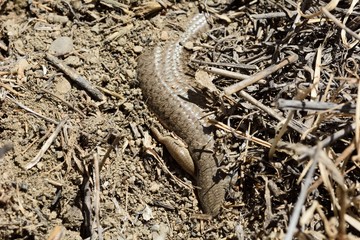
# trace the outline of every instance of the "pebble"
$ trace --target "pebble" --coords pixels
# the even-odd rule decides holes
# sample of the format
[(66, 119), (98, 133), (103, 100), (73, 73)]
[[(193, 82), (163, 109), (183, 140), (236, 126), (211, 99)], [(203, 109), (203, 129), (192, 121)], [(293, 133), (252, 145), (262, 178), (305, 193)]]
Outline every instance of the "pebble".
[(162, 31), (160, 37), (161, 40), (163, 41), (167, 41), (169, 39), (169, 35), (167, 31)]
[(185, 49), (190, 50), (191, 50), (195, 47), (194, 46), (193, 42), (186, 42), (184, 45)]
[(126, 71), (125, 69), (126, 75), (130, 78), (135, 78), (135, 74), (134, 71), (133, 71), (129, 69), (127, 69)]
[(129, 102), (125, 102), (123, 105), (123, 106), (125, 110), (125, 111), (130, 112), (134, 109), (134, 104)]
[(52, 42), (49, 48), (49, 53), (50, 53), (56, 56), (61, 56), (69, 53), (73, 51), (73, 40), (69, 37), (60, 37), (58, 38)]
[(19, 54), (23, 56), (26, 55), (24, 44), (22, 40), (21, 39), (17, 39), (14, 43), (14, 47)]
[(141, 46), (134, 46), (133, 50), (134, 50), (135, 53), (141, 53), (143, 51), (143, 47)]
[(55, 87), (56, 91), (61, 94), (65, 94), (69, 92), (71, 89), (71, 84), (64, 78), (62, 77), (56, 82)]
[(157, 182), (152, 182), (149, 188), (149, 191), (153, 193), (154, 193), (158, 192), (160, 188), (160, 184), (156, 183)]
[(77, 56), (70, 56), (68, 57), (64, 60), (67, 65), (74, 67), (78, 67), (82, 65), (82, 63), (81, 59)]

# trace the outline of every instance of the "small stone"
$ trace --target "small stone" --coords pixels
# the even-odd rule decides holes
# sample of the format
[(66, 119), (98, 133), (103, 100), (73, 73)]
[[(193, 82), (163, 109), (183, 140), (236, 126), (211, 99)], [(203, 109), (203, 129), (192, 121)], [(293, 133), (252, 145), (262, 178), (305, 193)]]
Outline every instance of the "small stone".
[(267, 80), (263, 79), (262, 79), (257, 82), (257, 83), (261, 85), (265, 85), (269, 82)]
[(64, 152), (62, 151), (58, 151), (56, 152), (57, 158), (58, 159), (62, 159), (64, 156)]
[(73, 51), (73, 40), (69, 37), (60, 37), (51, 43), (51, 44), (49, 48), (49, 53), (50, 53), (56, 56), (61, 56), (69, 53)]
[(180, 209), (178, 214), (183, 221), (185, 221), (188, 217), (188, 216), (184, 211)]
[(259, 86), (257, 85), (252, 85), (250, 86), (249, 86), (245, 89), (249, 92), (254, 92), (259, 90)]
[(81, 59), (77, 56), (70, 56), (68, 57), (64, 60), (67, 65), (74, 67), (78, 67), (82, 65), (82, 63)]
[(11, 72), (15, 74), (16, 72), (18, 75), (18, 79), (24, 79), (26, 77), (25, 74), (25, 70), (28, 70), (29, 66), (30, 66), (26, 59), (25, 58), (21, 58), (17, 63), (11, 70)]
[(71, 89), (71, 84), (64, 78), (62, 77), (56, 82), (55, 87), (56, 91), (61, 94), (65, 94), (69, 92)]
[(160, 37), (161, 40), (163, 41), (167, 41), (169, 39), (169, 35), (167, 31), (162, 31)]
[(100, 32), (100, 29), (99, 24), (95, 24), (92, 28), (91, 26), (91, 31), (97, 34), (101, 33)]
[(64, 24), (68, 22), (69, 20), (67, 16), (63, 16), (52, 13), (49, 13), (47, 16), (47, 20), (51, 23), (59, 23)]
[(145, 221), (149, 221), (152, 217), (153, 219), (153, 215), (152, 210), (148, 205), (145, 205), (145, 207), (142, 212), (142, 216)]
[(129, 102), (125, 102), (123, 105), (123, 106), (125, 110), (125, 111), (130, 112), (134, 109), (134, 104)]
[(123, 38), (119, 38), (118, 41), (119, 46), (124, 46), (128, 43), (127, 39), (122, 37)]
[[(102, 186), (104, 189), (108, 187), (110, 185), (109, 181), (105, 181), (102, 185)], [(103, 194), (104, 194), (104, 193), (103, 192)]]
[(57, 218), (57, 213), (55, 211), (51, 211), (49, 215), (48, 216), (50, 220), (53, 220)]
[(36, 164), (36, 167), (40, 170), (42, 170), (44, 166), (45, 165), (41, 162), (40, 162)]
[(17, 39), (14, 43), (14, 47), (20, 55), (24, 56), (25, 54), (26, 56), (26, 53), (24, 49), (25, 49), (23, 41), (21, 39)]
[(125, 69), (126, 75), (130, 78), (134, 78), (135, 76), (135, 74), (132, 70), (128, 69), (126, 71)]
[(158, 183), (154, 182), (152, 182), (149, 188), (149, 190), (150, 192), (155, 193), (159, 191), (160, 187), (160, 185)]
[(135, 184), (135, 180), (136, 180), (135, 176), (132, 176), (127, 179), (127, 180), (130, 185), (134, 185)]
[(184, 45), (185, 49), (190, 50), (191, 50), (195, 47), (194, 46), (193, 42), (186, 42)]
[(133, 49), (135, 53), (141, 53), (143, 51), (143, 47), (141, 46), (135, 46)]
[(136, 139), (135, 142), (136, 146), (141, 147), (143, 142), (143, 139)]
[(159, 225), (160, 224), (156, 224), (151, 227), (152, 235), (152, 239), (155, 240), (160, 240), (167, 239), (167, 236), (169, 232), (169, 228), (166, 224), (162, 223)]

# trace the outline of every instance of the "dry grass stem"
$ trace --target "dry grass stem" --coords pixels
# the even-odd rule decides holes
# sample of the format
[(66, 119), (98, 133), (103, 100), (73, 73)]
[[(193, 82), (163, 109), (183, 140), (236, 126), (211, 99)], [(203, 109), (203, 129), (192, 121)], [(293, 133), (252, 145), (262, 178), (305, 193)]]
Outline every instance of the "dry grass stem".
[(288, 64), (289, 64), (293, 63), (297, 61), (298, 57), (297, 55), (291, 55), (284, 60), (279, 63), (279, 64), (271, 66), (256, 74), (247, 78), (240, 82), (228, 87), (224, 88), (224, 92), (226, 95), (230, 95), (239, 91), (245, 88), (250, 85), (255, 83), (260, 80), (266, 77), (280, 69)]
[(28, 170), (36, 165), (41, 159), (52, 143), (57, 137), (60, 132), (67, 121), (68, 120), (67, 118), (65, 119), (60, 121), (60, 122), (54, 131), (47, 140), (38, 153), (31, 161), (24, 166), (24, 169)]
[(99, 240), (103, 240), (103, 231), (100, 220), (100, 195), (101, 191), (100, 186), (100, 176), (99, 157), (97, 153), (95, 153), (93, 154), (93, 158), (94, 164), (93, 162), (94, 169), (93, 173), (94, 183), (94, 192), (93, 190), (94, 196), (94, 207), (95, 217), (97, 232)]
[(26, 106), (12, 97), (10, 96), (6, 96), (6, 100), (7, 99), (14, 103), (21, 108), (29, 112), (35, 116), (36, 116), (45, 120), (51, 123), (55, 124), (59, 124), (59, 122), (48, 117), (41, 115), (43, 114), (38, 113), (30, 108)]

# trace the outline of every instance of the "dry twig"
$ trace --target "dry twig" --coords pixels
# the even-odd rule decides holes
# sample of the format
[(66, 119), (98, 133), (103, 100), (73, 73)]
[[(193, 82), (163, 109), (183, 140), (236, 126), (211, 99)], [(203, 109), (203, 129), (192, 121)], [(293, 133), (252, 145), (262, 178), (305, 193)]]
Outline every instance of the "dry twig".
[(346, 104), (337, 104), (329, 102), (322, 102), (312, 101), (312, 102), (304, 100), (293, 100), (279, 99), (277, 103), (277, 107), (280, 109), (286, 110), (292, 110), (313, 111), (317, 111), (334, 112), (345, 113), (354, 114), (356, 108), (355, 104), (348, 103)]
[(104, 101), (106, 99), (104, 95), (86, 79), (80, 75), (72, 68), (68, 66), (61, 60), (54, 56), (49, 53), (46, 53), (46, 59), (49, 61), (54, 65), (61, 70), (76, 84), (83, 89), (92, 97), (96, 100), (100, 101)]

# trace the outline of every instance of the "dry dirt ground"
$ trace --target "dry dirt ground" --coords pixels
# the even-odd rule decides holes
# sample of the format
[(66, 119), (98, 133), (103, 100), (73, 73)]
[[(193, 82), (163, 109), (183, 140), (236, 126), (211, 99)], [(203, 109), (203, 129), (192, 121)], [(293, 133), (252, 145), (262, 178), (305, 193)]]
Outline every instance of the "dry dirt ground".
[[(344, 26), (336, 25), (321, 7), (327, 2), (299, 6), (305, 15), (321, 11), (317, 16), (302, 17), (297, 10), (297, 4), (291, 0), (277, 1), (229, 1), (162, 1), (162, 6), (155, 1), (63, 0), (0, 0), (0, 239), (283, 239), (286, 233), (293, 231), (289, 239), (355, 239), (360, 236), (359, 211), (359, 129), (355, 130), (357, 116), (355, 104), (358, 92), (360, 54), (357, 40), (345, 32)], [(194, 79), (199, 80), (209, 95), (211, 109), (216, 112), (224, 126), (219, 126), (217, 136), (227, 157), (221, 166), (231, 179), (222, 213), (214, 219), (202, 214), (191, 178), (174, 163), (165, 149), (152, 138), (149, 127), (153, 125), (162, 126), (147, 108), (136, 78), (137, 57), (144, 51), (161, 42), (172, 41), (183, 31), (189, 18), (198, 11), (211, 12), (212, 29), (187, 47), (196, 60), (192, 62)], [(226, 97), (221, 90), (241, 80), (198, 70), (208, 66), (252, 76), (266, 68), (277, 64), (290, 56), (296, 56), (295, 61), (265, 74), (242, 92)], [(346, 1), (329, 11), (349, 29), (356, 32), (359, 28), (359, 8)], [(303, 100), (301, 110), (278, 109), (278, 99)], [(89, 81), (94, 88), (92, 93), (73, 81), (80, 78)], [(332, 103), (319, 110), (304, 106), (311, 101), (318, 107), (323, 103)], [(295, 131), (290, 125), (286, 118), (296, 120), (300, 127)], [(212, 85), (203, 79), (212, 80), (218, 90), (210, 91)], [(274, 114), (266, 113), (260, 104), (272, 110)], [(246, 98), (246, 93), (250, 94), (256, 101)], [(271, 143), (277, 147), (270, 151)], [(299, 198), (301, 189), (305, 194)]]

